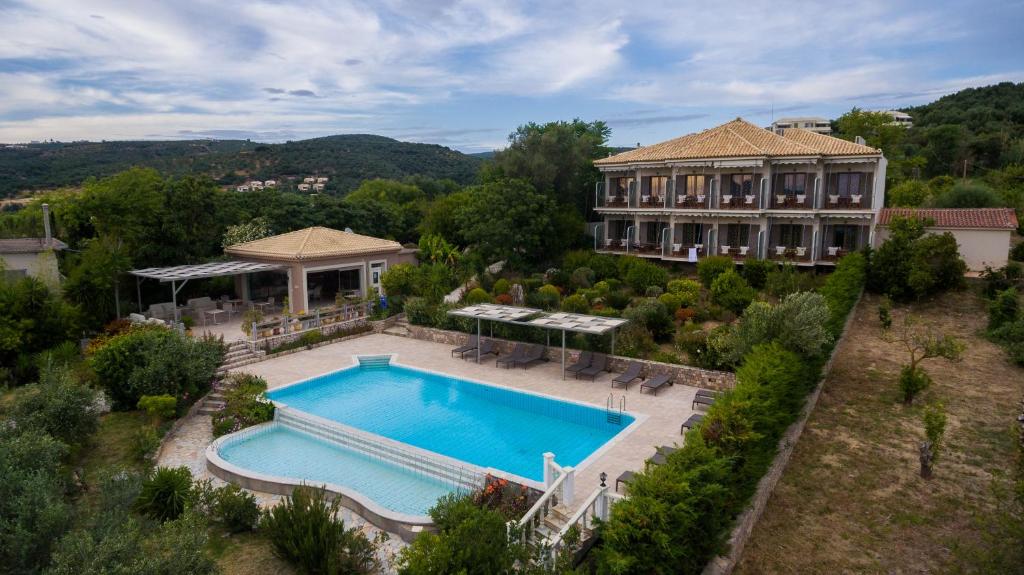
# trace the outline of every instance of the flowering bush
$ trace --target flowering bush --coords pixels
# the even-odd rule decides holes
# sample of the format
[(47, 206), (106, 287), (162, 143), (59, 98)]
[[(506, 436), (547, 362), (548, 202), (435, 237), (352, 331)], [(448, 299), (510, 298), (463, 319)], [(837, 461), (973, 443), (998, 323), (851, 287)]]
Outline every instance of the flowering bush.
[(499, 304), (506, 305), (513, 305), (513, 299), (511, 295), (507, 293), (501, 293), (495, 297), (495, 301)]
[(259, 377), (246, 374), (238, 374), (231, 376), (237, 386), (225, 395), (225, 408), (213, 416), (213, 428), (214, 436), (219, 436), (237, 431), (250, 426), (272, 420), (274, 413), (274, 405), (264, 396), (267, 385), (266, 381)]
[(478, 506), (497, 511), (510, 520), (518, 520), (526, 513), (540, 495), (525, 486), (488, 474), (486, 477), (484, 487), (473, 495), (473, 501)]

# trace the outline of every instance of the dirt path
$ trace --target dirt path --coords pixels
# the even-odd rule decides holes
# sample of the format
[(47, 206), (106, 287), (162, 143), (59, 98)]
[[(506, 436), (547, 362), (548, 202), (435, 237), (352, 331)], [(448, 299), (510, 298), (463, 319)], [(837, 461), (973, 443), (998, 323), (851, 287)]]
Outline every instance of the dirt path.
[[(736, 573), (935, 573), (963, 567), (964, 550), (978, 548), (983, 524), (999, 502), (991, 487), (1011, 471), (1014, 448), (1013, 422), (1017, 405), (1024, 393), (1024, 371), (1008, 363), (1003, 350), (980, 337), (987, 318), (982, 301), (971, 292), (946, 295), (937, 302), (914, 306), (913, 313), (963, 340), (968, 347), (960, 364), (928, 359), (924, 366), (936, 383), (909, 409), (898, 402), (895, 378), (905, 358), (903, 352), (879, 339), (878, 298), (866, 297), (857, 309), (852, 330), (839, 352), (816, 409), (742, 557)], [(917, 444), (923, 436), (921, 406), (934, 400), (945, 404), (948, 416), (945, 448), (931, 481), (922, 480), (918, 474)]]

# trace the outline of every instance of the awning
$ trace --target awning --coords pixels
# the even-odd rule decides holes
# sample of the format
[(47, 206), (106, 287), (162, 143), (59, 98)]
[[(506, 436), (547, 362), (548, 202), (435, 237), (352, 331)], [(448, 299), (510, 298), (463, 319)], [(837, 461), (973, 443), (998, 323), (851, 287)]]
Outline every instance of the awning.
[(580, 314), (559, 312), (545, 315), (529, 321), (528, 325), (546, 328), (598, 335), (602, 335), (628, 322), (627, 319)]
[(191, 265), (183, 265), (159, 268), (149, 268), (130, 270), (129, 273), (138, 277), (158, 280), (162, 282), (177, 281), (205, 278), (217, 277), (284, 269), (283, 265), (277, 264), (241, 261), (225, 261)]
[(448, 314), (456, 316), (477, 319), (506, 322), (516, 322), (542, 312), (538, 309), (495, 304), (484, 303), (482, 304), (472, 305), (448, 311)]

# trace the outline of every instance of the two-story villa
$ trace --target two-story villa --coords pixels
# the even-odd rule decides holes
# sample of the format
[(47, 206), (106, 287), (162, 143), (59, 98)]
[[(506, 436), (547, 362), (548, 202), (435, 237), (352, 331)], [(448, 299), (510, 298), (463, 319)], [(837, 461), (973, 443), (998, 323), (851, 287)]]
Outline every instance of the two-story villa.
[(832, 264), (844, 254), (870, 245), (877, 213), (883, 207), (886, 160), (878, 149), (801, 129), (784, 129), (778, 134), (738, 118), (720, 126), (650, 146), (642, 147), (595, 161), (605, 178), (596, 189), (596, 209), (604, 222), (595, 229), (596, 250), (611, 253), (629, 253), (643, 257), (692, 262), (709, 255), (728, 255), (739, 261), (754, 258), (788, 261), (801, 265)]

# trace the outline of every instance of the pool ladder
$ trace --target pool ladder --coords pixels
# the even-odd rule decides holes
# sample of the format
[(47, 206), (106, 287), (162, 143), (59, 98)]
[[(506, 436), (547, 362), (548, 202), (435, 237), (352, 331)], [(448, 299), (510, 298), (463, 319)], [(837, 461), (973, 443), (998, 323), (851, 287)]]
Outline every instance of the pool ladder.
[(617, 412), (615, 408), (614, 394), (610, 394), (606, 402), (606, 416), (607, 422), (619, 425), (622, 423), (622, 416), (625, 409), (625, 405), (626, 399), (625, 394), (619, 399)]

